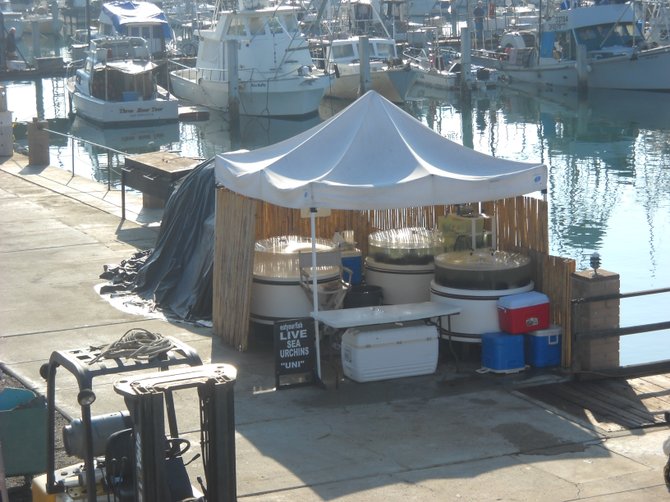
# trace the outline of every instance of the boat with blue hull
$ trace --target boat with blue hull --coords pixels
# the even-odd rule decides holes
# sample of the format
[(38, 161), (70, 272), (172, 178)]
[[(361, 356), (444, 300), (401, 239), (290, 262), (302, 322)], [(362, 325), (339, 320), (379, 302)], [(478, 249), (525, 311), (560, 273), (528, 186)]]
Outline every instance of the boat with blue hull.
[(670, 91), (670, 46), (653, 46), (645, 41), (633, 3), (613, 3), (570, 8), (557, 11), (541, 23), (539, 34), (529, 46), (528, 34), (508, 33), (501, 38), (501, 50), (494, 54), (489, 53), (482, 57), (473, 57), (473, 61), (485, 63), (502, 71), (510, 81), (533, 83), (540, 86), (557, 86), (587, 89), (614, 89), (625, 90)]

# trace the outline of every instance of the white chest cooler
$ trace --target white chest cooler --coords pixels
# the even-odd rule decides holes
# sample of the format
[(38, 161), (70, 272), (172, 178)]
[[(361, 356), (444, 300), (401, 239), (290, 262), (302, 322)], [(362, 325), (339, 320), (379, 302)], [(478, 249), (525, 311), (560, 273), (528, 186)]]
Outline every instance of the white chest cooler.
[(379, 325), (348, 329), (342, 336), (341, 356), (344, 375), (357, 382), (364, 382), (428, 374), (436, 371), (438, 359), (438, 334), (435, 326), (429, 326), (422, 323), (409, 323), (402, 326), (391, 324)]

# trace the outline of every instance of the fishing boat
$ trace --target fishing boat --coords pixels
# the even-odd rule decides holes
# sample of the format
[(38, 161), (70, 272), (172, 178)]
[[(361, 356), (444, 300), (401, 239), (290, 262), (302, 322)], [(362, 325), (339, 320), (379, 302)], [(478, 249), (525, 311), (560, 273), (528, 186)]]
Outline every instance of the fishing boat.
[[(558, 86), (588, 89), (604, 89), (670, 91), (670, 46), (651, 47), (645, 40), (632, 3), (601, 4), (582, 7), (572, 7), (557, 11), (541, 23), (539, 33), (530, 44), (528, 34), (514, 33), (505, 34), (501, 40), (501, 52), (495, 55), (497, 59), (493, 66), (498, 68), (512, 81), (528, 82), (544, 86)], [(477, 58), (478, 62), (486, 62), (487, 58)]]
[(174, 45), (174, 33), (165, 14), (159, 6), (151, 2), (145, 1), (118, 0), (110, 2), (103, 3), (98, 18), (100, 35), (109, 36), (131, 36), (144, 38), (153, 57), (164, 56)]
[(87, 57), (83, 68), (77, 69), (75, 75), (67, 80), (71, 106), (77, 115), (105, 126), (117, 126), (153, 122), (177, 121), (178, 117), (178, 101), (157, 86), (154, 72), (156, 65), (152, 62), (145, 39), (137, 37), (101, 37), (91, 40)]
[[(236, 89), (239, 100), (239, 110), (241, 115), (286, 117), (306, 116), (318, 113), (319, 104), (331, 79), (325, 72), (317, 70), (311, 57), (307, 40), (300, 31), (295, 7), (287, 6), (268, 7), (257, 1), (241, 1), (237, 9), (224, 9), (223, 1), (219, 0), (214, 16), (215, 22), (213, 29), (199, 30), (200, 37), (195, 68), (181, 68), (170, 73), (171, 92), (179, 98), (215, 109), (228, 110), (231, 82), (239, 82)], [(237, 64), (231, 62), (227, 48), (237, 46), (236, 56)]]
[[(398, 103), (403, 103), (419, 72), (397, 54), (396, 42), (393, 38), (383, 37), (367, 37), (367, 45), (369, 68), (369, 90), (374, 90), (389, 100)], [(332, 70), (336, 77), (326, 91), (326, 96), (339, 99), (354, 100), (361, 95), (361, 36), (351, 36), (346, 38), (334, 39), (322, 42), (326, 71)]]
[(402, 54), (418, 72), (414, 85), (423, 88), (430, 88), (440, 91), (460, 89), (465, 85), (472, 90), (486, 90), (494, 88), (498, 85), (499, 74), (496, 70), (470, 64), (469, 71), (469, 78), (464, 78), (463, 74), (464, 66), (461, 59), (461, 55), (452, 49), (409, 48)]

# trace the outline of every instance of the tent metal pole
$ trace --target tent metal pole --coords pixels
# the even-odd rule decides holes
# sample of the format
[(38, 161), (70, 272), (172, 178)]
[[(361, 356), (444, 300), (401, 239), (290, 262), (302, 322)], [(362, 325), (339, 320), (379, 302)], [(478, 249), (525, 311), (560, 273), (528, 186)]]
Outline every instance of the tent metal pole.
[[(310, 208), (310, 224), (311, 234), (312, 256), (312, 284), (313, 310), (316, 314), (319, 310), (318, 292), (317, 269), (316, 246), (316, 225), (315, 223), (317, 208)], [(321, 379), (321, 367), (320, 344), (319, 322), (315, 318), (315, 342), (316, 354), (317, 376), (320, 381)]]

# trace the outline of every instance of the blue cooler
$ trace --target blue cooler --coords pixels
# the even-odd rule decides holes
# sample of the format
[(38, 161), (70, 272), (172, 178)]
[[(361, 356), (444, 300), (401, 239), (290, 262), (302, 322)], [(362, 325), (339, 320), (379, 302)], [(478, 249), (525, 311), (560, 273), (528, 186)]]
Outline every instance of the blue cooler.
[(553, 325), (546, 329), (532, 331), (524, 335), (525, 337), (525, 352), (526, 362), (534, 367), (544, 367), (557, 366), (561, 364), (562, 344), (562, 331), (560, 326)]
[(525, 369), (524, 342), (524, 335), (511, 334), (503, 332), (495, 332), (493, 333), (486, 333), (481, 335), (482, 343), (481, 353), (482, 367), (487, 370), (494, 372), (505, 373), (512, 373), (521, 371)]
[(360, 250), (356, 249), (341, 251), (342, 265), (352, 270), (352, 285), (360, 285), (362, 282), (362, 254)]

